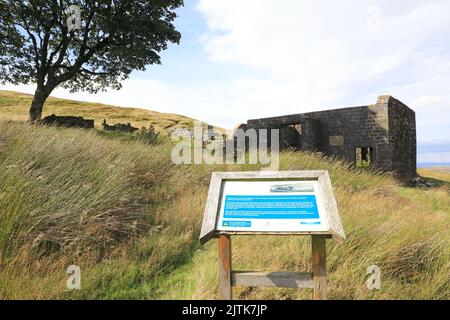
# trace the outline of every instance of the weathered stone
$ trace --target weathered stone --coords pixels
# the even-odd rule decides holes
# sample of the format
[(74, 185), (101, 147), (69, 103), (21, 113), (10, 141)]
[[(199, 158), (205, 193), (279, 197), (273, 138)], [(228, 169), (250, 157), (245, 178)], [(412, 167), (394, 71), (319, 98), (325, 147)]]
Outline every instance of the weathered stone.
[(344, 136), (342, 135), (337, 135), (333, 136), (329, 136), (329, 145), (332, 146), (343, 146), (344, 144)]
[(120, 123), (112, 125), (108, 125), (106, 122), (106, 119), (103, 120), (102, 126), (105, 131), (118, 131), (123, 132), (132, 133), (139, 130), (138, 128), (132, 127), (130, 123), (124, 124)]
[[(356, 149), (365, 149), (364, 154), (368, 156), (373, 167), (383, 171), (393, 172), (402, 177), (416, 177), (416, 124), (414, 111), (409, 108), (401, 102), (390, 96), (380, 96), (374, 105), (337, 109), (267, 118), (247, 120), (246, 129), (280, 129), (280, 147), (285, 148), (293, 148), (310, 151), (320, 151), (327, 155), (337, 155), (356, 163)], [(291, 127), (300, 126), (299, 137), (293, 138)]]
[(83, 117), (71, 116), (57, 116), (54, 114), (51, 115), (46, 117), (41, 120), (40, 123), (46, 125), (53, 125), (63, 127), (74, 127), (91, 129), (94, 128), (94, 120), (90, 119), (84, 119)]
[(295, 147), (300, 145), (301, 144), (300, 137), (301, 137), (299, 132), (292, 126), (281, 127), (279, 134), (280, 142), (280, 148), (284, 148), (283, 149), (292, 147), (295, 148)]

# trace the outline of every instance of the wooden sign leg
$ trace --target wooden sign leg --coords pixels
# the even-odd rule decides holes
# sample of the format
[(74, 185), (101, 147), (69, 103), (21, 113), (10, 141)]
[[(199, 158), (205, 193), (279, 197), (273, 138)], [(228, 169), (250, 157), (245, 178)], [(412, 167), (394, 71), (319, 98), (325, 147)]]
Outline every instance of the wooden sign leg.
[(231, 248), (231, 237), (228, 235), (220, 235), (218, 242), (219, 267), (219, 300), (231, 300), (231, 267), (232, 263)]
[(313, 286), (314, 284), (313, 293), (313, 300), (327, 300), (327, 295), (326, 254), (326, 238), (321, 235), (312, 235), (312, 258), (313, 280)]

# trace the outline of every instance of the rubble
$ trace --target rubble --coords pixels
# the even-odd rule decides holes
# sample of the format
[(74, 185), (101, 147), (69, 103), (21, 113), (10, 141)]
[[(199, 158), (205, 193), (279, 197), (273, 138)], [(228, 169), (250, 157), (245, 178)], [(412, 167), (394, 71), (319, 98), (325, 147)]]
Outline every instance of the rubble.
[(93, 129), (94, 127), (94, 120), (92, 119), (84, 119), (83, 117), (79, 116), (57, 116), (54, 114), (51, 115), (46, 117), (41, 120), (40, 123), (44, 125), (52, 125), (69, 128), (72, 127), (84, 128), (89, 129)]
[(129, 123), (126, 124), (120, 123), (112, 125), (108, 125), (106, 122), (106, 119), (103, 120), (102, 126), (103, 130), (108, 131), (118, 131), (123, 132), (132, 133), (139, 130), (139, 129), (134, 127)]

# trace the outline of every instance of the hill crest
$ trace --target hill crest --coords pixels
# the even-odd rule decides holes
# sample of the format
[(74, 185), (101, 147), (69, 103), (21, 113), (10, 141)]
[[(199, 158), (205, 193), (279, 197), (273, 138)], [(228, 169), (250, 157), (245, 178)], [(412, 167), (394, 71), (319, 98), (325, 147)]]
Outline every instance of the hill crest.
[[(133, 126), (139, 128), (146, 126), (153, 125), (158, 132), (168, 132), (173, 129), (178, 128), (188, 128), (192, 127), (194, 122), (199, 120), (181, 115), (170, 113), (163, 113), (146, 109), (117, 106), (99, 103), (72, 100), (53, 97), (49, 97), (44, 106), (43, 117), (53, 114), (60, 116), (81, 116), (85, 118), (94, 119), (96, 128), (100, 128), (104, 118), (109, 124), (124, 123), (129, 123)], [(14, 91), (0, 90), (0, 119), (4, 120), (23, 121), (27, 121), (29, 107), (34, 95)]]

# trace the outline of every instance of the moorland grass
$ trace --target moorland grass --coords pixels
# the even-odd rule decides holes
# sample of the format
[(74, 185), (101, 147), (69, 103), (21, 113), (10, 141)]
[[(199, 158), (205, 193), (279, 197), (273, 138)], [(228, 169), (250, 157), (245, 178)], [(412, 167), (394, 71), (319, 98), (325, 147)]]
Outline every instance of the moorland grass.
[[(170, 159), (171, 144), (167, 140), (151, 147), (132, 139), (117, 139), (92, 131), (31, 126), (23, 123), (0, 122), (0, 298), (65, 299), (183, 299), (188, 298), (215, 299), (217, 290), (217, 261), (215, 240), (200, 248), (198, 238), (211, 172), (226, 170), (258, 170), (257, 166), (240, 166), (174, 165)], [(386, 174), (355, 170), (344, 162), (312, 153), (284, 152), (280, 159), (281, 170), (318, 169), (329, 170), (347, 238), (344, 246), (328, 240), (329, 299), (448, 299), (450, 290), (450, 194), (447, 184), (427, 189), (409, 188)], [(233, 260), (235, 269), (270, 271), (305, 271), (310, 269), (310, 237), (233, 237)], [(311, 299), (311, 290), (235, 288), (234, 297), (244, 299)], [(66, 268), (72, 264), (81, 266), (81, 290), (68, 291), (65, 286)], [(366, 286), (367, 268), (371, 265), (379, 265), (382, 273), (381, 290), (369, 291)]]
[[(127, 108), (97, 103), (85, 102), (49, 97), (45, 103), (43, 111), (43, 117), (53, 114), (60, 116), (80, 116), (90, 119), (94, 119), (96, 128), (100, 128), (104, 119), (106, 119), (108, 124), (125, 123), (129, 123), (137, 128), (148, 127), (152, 124), (158, 132), (166, 132), (174, 128), (189, 127), (193, 125), (194, 119), (180, 115), (168, 113), (162, 113), (145, 109), (133, 108)], [(33, 97), (33, 95), (12, 91), (0, 90), (0, 119), (4, 120), (27, 121), (29, 116), (29, 110)]]

